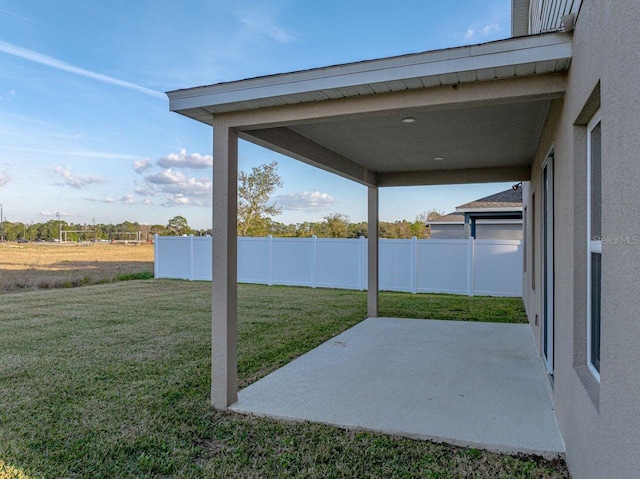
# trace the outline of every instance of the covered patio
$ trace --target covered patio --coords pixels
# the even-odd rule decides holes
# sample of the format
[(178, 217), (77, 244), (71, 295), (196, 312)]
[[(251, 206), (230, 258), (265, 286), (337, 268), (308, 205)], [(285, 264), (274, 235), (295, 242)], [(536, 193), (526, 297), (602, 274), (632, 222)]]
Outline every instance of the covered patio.
[(564, 445), (559, 432), (547, 383), (528, 325), (388, 318), (369, 318), (241, 391), (237, 402), (229, 408), (234, 411), (297, 421), (313, 421), (349, 428), (364, 429), (504, 453), (536, 454), (551, 459), (564, 454)]
[[(378, 192), (380, 187), (455, 184), (528, 180), (545, 122), (558, 113), (566, 88), (566, 73), (571, 60), (571, 39), (564, 33), (551, 33), (490, 43), (361, 62), (168, 92), (171, 110), (214, 127), (213, 231), (212, 398), (213, 406), (295, 419), (309, 419), (352, 427), (361, 427), (508, 452), (516, 451), (555, 455), (563, 451), (544, 375), (529, 326), (450, 324), (437, 321), (409, 321), (378, 318)], [(368, 320), (237, 394), (237, 154), (239, 137), (367, 186), (368, 192)]]

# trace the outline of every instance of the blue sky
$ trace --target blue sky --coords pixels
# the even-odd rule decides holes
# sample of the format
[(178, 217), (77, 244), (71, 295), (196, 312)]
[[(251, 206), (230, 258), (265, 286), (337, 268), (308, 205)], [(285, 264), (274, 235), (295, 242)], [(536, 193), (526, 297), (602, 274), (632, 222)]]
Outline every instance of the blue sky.
[[(406, 0), (402, 2), (311, 0), (248, 1), (212, 0), (55, 0), (0, 0), (0, 202), (9, 221), (46, 222), (60, 212), (64, 220), (77, 223), (134, 221), (162, 225), (175, 215), (185, 216), (192, 227), (207, 228), (211, 226), (211, 128), (169, 112), (165, 91), (245, 78), (495, 40), (510, 36), (510, 0)], [(277, 159), (284, 186), (274, 197), (285, 210), (276, 220), (288, 223), (320, 220), (329, 213), (348, 214), (353, 222), (366, 220), (366, 188), (248, 143), (240, 143), (240, 170)], [(458, 205), (509, 187), (509, 183), (430, 187), (381, 189), (380, 217), (382, 221), (414, 220), (417, 214), (433, 208), (448, 212)]]

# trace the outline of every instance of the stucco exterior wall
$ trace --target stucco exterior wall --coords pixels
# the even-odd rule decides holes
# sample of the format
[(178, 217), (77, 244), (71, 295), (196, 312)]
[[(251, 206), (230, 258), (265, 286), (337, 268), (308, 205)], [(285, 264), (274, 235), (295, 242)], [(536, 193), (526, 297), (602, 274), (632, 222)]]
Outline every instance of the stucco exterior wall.
[[(535, 324), (535, 316), (540, 313), (541, 233), (541, 189), (540, 167), (550, 145), (555, 149), (554, 277), (555, 281), (555, 354), (553, 394), (558, 422), (566, 445), (566, 459), (573, 478), (636, 478), (640, 469), (640, 376), (640, 321), (638, 317), (640, 273), (640, 98), (637, 80), (640, 76), (640, 8), (636, 0), (609, 2), (585, 0), (582, 4), (573, 35), (573, 60), (568, 75), (567, 92), (555, 125), (552, 111), (532, 168), (531, 181), (524, 203), (528, 211), (527, 236), (535, 229), (535, 253), (528, 249), (524, 299), (537, 342), (540, 347), (540, 324)], [(586, 369), (586, 127), (580, 113), (591, 109), (599, 96), (602, 119), (602, 226), (603, 230), (602, 283), (601, 378), (599, 384)], [(535, 193), (535, 218), (531, 218), (531, 192)], [(536, 263), (536, 277), (532, 278), (533, 255)]]

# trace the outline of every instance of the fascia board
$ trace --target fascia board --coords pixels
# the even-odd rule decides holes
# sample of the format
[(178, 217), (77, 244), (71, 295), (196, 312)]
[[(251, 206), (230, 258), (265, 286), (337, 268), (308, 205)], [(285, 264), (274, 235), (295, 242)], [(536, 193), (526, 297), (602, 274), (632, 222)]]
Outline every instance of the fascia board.
[(512, 39), (484, 44), (356, 63), (290, 73), (175, 91), (167, 93), (172, 112), (190, 108), (198, 108), (320, 91), (359, 86), (415, 78), (483, 70), (550, 60), (570, 59), (572, 55), (571, 38), (564, 34), (550, 34)]

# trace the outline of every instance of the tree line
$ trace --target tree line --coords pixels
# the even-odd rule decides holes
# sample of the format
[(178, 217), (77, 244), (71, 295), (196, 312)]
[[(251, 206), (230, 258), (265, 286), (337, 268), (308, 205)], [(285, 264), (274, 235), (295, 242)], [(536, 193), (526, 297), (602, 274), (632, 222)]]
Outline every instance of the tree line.
[(212, 230), (198, 230), (188, 227), (185, 220), (184, 224), (177, 224), (171, 221), (166, 225), (146, 225), (135, 222), (126, 221), (116, 224), (99, 224), (75, 223), (62, 220), (50, 220), (42, 223), (29, 223), (4, 221), (0, 225), (0, 239), (7, 241), (56, 241), (61, 239), (68, 241), (138, 240), (145, 241), (151, 239), (154, 234), (170, 235), (191, 234), (198, 234), (203, 235), (210, 234)]
[[(116, 224), (87, 224), (53, 220), (41, 223), (4, 222), (0, 227), (0, 237), (7, 241), (56, 241), (60, 239), (68, 241), (87, 241), (136, 240), (147, 241), (152, 239), (154, 235), (175, 236), (187, 235), (204, 236), (213, 234), (211, 229), (198, 229), (190, 227), (185, 217), (177, 216), (170, 219), (166, 225), (148, 225), (127, 221)], [(241, 236), (308, 237), (314, 236), (325, 238), (357, 238), (361, 236), (367, 237), (367, 222), (352, 223), (346, 215), (335, 213), (325, 216), (323, 221), (286, 224), (267, 218), (259, 230), (254, 230), (250, 234), (242, 233), (239, 225), (237, 233)], [(424, 222), (403, 220), (392, 222), (379, 222), (379, 235), (383, 238), (410, 238), (414, 236), (420, 239), (429, 238), (429, 232)]]

